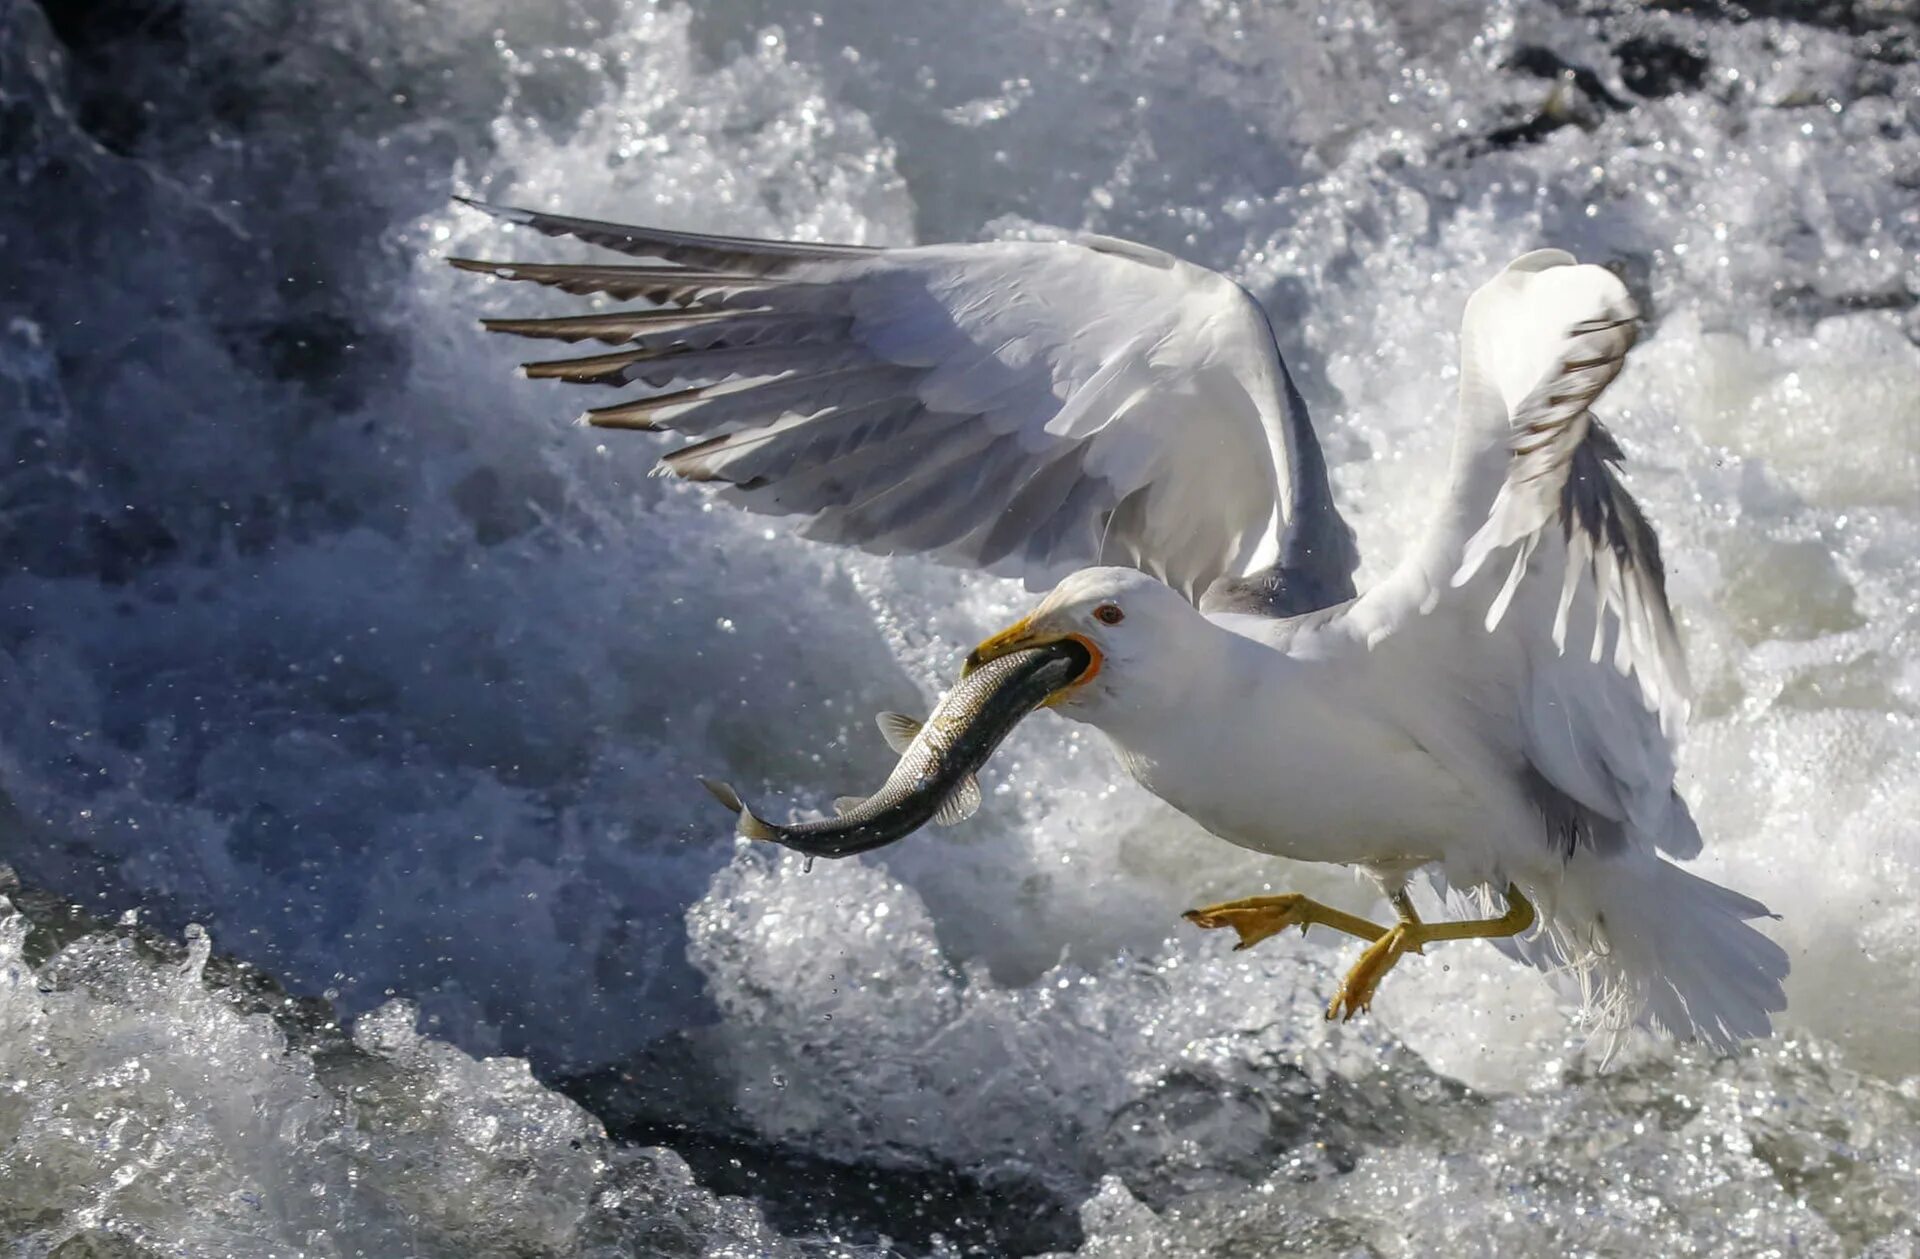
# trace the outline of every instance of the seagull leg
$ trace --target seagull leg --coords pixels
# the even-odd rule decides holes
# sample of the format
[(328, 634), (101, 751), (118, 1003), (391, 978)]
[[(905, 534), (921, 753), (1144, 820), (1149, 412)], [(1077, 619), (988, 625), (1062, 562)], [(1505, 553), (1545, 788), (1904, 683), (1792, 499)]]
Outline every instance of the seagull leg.
[(1355, 1014), (1368, 1009), (1380, 981), (1405, 953), (1423, 953), (1425, 944), (1446, 940), (1509, 937), (1526, 931), (1535, 921), (1535, 910), (1516, 885), (1509, 885), (1506, 896), (1508, 908), (1501, 917), (1431, 924), (1420, 921), (1403, 889), (1389, 898), (1400, 921), (1369, 945), (1348, 975), (1328, 1008), (1327, 1019), (1349, 1020)]
[(1246, 949), (1292, 926), (1298, 926), (1304, 934), (1309, 926), (1322, 925), (1372, 942), (1388, 934), (1388, 929), (1365, 919), (1343, 912), (1297, 894), (1245, 898), (1187, 911), (1182, 917), (1205, 929), (1232, 927), (1239, 938), (1236, 950)]

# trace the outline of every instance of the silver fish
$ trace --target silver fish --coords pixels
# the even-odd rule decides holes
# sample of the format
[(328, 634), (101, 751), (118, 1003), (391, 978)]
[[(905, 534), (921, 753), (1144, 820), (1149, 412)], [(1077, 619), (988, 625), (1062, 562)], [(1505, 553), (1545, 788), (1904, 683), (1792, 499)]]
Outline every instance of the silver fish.
[(843, 797), (836, 801), (837, 818), (782, 827), (757, 818), (728, 784), (703, 778), (699, 780), (715, 798), (738, 815), (737, 836), (779, 843), (811, 856), (843, 857), (893, 843), (932, 821), (947, 826), (969, 818), (979, 807), (980, 791), (975, 774), (1022, 718), (1086, 674), (1092, 663), (1087, 647), (1068, 639), (1009, 653), (970, 669), (923, 724), (900, 713), (881, 713), (877, 720), (883, 736), (901, 758), (881, 789), (870, 797)]

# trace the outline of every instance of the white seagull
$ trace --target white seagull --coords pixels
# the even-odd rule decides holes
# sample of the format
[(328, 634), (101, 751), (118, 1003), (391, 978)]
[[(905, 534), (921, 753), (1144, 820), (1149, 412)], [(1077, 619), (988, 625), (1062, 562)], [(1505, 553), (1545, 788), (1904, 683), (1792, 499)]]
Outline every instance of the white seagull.
[[(1614, 274), (1553, 249), (1522, 255), (1471, 297), (1462, 322), (1458, 416), (1451, 464), (1425, 535), (1376, 586), (1356, 592), (1354, 537), (1334, 504), (1320, 447), (1261, 307), (1233, 280), (1144, 245), (1108, 238), (883, 248), (735, 239), (471, 204), (509, 222), (649, 260), (638, 266), (453, 261), (468, 270), (645, 304), (566, 317), (485, 321), (494, 332), (613, 345), (608, 353), (526, 365), (528, 376), (651, 389), (585, 414), (598, 427), (675, 431), (695, 440), (663, 457), (662, 472), (723, 486), (748, 510), (806, 517), (805, 536), (885, 553), (922, 552), (1051, 589), (1030, 616), (980, 645), (970, 662), (1068, 636), (1089, 647), (1092, 663), (1053, 707), (1106, 733), (1133, 778), (1217, 836), (1260, 853), (1360, 867), (1396, 913), (1386, 927), (1295, 895), (1251, 897), (1190, 912), (1200, 927), (1232, 927), (1244, 948), (1292, 926), (1322, 925), (1369, 942), (1327, 1013), (1351, 1018), (1400, 956), (1441, 940), (1488, 938), (1543, 969), (1578, 976), (1593, 1020), (1613, 1032), (1638, 1023), (1724, 1047), (1769, 1033), (1789, 964), (1783, 950), (1750, 925), (1766, 907), (1672, 864), (1699, 854), (1702, 836), (1674, 784), (1674, 739), (1688, 712), (1688, 684), (1654, 532), (1614, 472), (1621, 450), (1590, 411), (1635, 342), (1637, 309)], [(1406, 894), (1416, 870), (1488, 907), (1468, 921), (1422, 922)]]

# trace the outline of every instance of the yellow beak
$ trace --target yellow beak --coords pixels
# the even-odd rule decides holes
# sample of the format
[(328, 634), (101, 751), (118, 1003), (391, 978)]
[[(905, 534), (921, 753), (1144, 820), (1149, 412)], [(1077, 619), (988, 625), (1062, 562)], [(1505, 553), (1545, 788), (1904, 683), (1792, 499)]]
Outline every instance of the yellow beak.
[(1053, 704), (1097, 675), (1103, 662), (1103, 654), (1089, 639), (1077, 633), (1053, 633), (1040, 630), (1033, 623), (1032, 617), (1027, 617), (980, 643), (966, 658), (962, 676), (967, 676), (988, 662), (1016, 651), (1066, 640), (1074, 641), (1088, 652), (1091, 663), (1079, 676), (1050, 696), (1046, 703)]

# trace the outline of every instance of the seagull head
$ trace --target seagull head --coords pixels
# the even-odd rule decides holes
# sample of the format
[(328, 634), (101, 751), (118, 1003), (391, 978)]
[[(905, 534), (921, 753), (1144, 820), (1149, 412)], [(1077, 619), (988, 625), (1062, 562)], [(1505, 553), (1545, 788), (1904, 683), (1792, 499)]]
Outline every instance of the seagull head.
[(1077, 642), (1089, 653), (1090, 664), (1045, 702), (1071, 716), (1090, 720), (1121, 698), (1131, 704), (1155, 702), (1158, 681), (1170, 681), (1184, 672), (1179, 663), (1190, 655), (1191, 629), (1201, 616), (1188, 601), (1160, 580), (1132, 568), (1101, 567), (1082, 570), (1067, 577), (1025, 618), (981, 643), (967, 658), (966, 673), (1011, 652), (1066, 640)]

